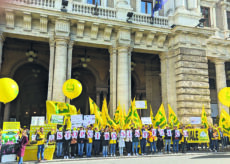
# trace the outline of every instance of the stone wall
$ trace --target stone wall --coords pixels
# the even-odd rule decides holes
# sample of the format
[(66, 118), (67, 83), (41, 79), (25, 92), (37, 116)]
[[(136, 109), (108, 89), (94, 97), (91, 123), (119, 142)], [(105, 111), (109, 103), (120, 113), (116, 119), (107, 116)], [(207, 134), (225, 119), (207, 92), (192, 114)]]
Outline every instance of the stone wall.
[(189, 123), (189, 117), (201, 117), (202, 106), (204, 105), (208, 116), (210, 116), (210, 96), (208, 72), (208, 61), (206, 56), (205, 51), (196, 49), (182, 48), (177, 49), (177, 62), (175, 63), (176, 83), (177, 105), (177, 111), (179, 119), (184, 123)]

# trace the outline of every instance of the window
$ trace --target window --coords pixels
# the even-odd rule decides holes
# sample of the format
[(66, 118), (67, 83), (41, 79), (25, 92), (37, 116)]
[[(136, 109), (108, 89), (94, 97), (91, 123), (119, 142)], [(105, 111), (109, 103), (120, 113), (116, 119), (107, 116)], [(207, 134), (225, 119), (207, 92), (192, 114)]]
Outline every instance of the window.
[(228, 10), (227, 13), (227, 20), (228, 26), (228, 30), (230, 30), (230, 12)]
[(90, 4), (96, 5), (96, 4), (100, 6), (101, 5), (100, 0), (87, 0), (87, 3)]
[(201, 12), (205, 20), (204, 25), (206, 27), (210, 27), (211, 26), (210, 19), (210, 8), (206, 7), (201, 7)]
[(209, 85), (210, 89), (216, 89), (216, 83), (215, 79), (213, 79), (209, 78)]
[(153, 6), (153, 1), (151, 0), (142, 0), (141, 3), (141, 12), (147, 14), (152, 14)]

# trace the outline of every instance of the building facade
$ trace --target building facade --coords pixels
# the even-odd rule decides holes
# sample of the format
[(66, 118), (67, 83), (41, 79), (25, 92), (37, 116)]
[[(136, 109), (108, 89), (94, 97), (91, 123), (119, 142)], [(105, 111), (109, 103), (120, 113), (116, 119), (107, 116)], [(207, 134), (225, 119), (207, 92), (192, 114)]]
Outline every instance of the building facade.
[[(167, 112), (167, 103), (171, 106), (177, 114), (181, 122), (187, 124), (190, 117), (200, 117), (203, 104), (207, 112), (209, 121), (217, 116), (223, 107), (229, 114), (229, 109), (219, 102), (217, 96), (220, 89), (230, 85), (230, 31), (230, 0), (168, 0), (161, 10), (154, 13), (154, 17), (151, 17), (155, 0), (68, 0), (68, 4), (61, 0), (2, 0), (0, 6), (0, 77), (11, 77), (19, 84), (20, 89), (18, 97), (10, 103), (0, 105), (1, 121), (14, 120), (20, 121), (24, 125), (29, 125), (31, 116), (45, 116), (45, 104), (46, 100), (69, 102), (77, 107), (84, 114), (89, 114), (88, 96), (93, 98), (100, 107), (104, 97), (109, 103), (110, 115), (114, 113), (119, 103), (127, 112), (131, 99), (146, 100), (155, 114), (162, 102)], [(71, 101), (62, 94), (62, 86), (65, 81), (71, 78), (77, 79), (83, 84), (83, 92), (79, 97)], [(140, 116), (149, 116), (149, 107), (148, 110), (139, 110)]]

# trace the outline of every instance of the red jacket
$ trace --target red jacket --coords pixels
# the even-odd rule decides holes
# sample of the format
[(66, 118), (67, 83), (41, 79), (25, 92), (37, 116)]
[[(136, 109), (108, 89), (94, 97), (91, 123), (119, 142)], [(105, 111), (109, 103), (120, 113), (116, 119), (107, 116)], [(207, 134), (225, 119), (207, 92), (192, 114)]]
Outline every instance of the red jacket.
[(24, 156), (26, 146), (28, 143), (28, 137), (26, 136), (24, 136), (20, 139), (19, 144), (19, 149), (17, 153), (17, 156), (22, 157)]

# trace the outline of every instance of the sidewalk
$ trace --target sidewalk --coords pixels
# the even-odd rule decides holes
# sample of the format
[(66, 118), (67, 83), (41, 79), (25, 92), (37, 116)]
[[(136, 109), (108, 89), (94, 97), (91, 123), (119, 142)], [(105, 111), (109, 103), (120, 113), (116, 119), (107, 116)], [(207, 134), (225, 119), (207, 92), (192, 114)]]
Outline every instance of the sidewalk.
[[(107, 158), (101, 157), (93, 157), (89, 158), (83, 157), (83, 158), (65, 159), (56, 159), (49, 161), (45, 161), (41, 163), (51, 163), (49, 164), (63, 162), (69, 163), (67, 162), (82, 161), (87, 161), (104, 160), (112, 160), (123, 159), (138, 158), (147, 158), (162, 157), (166, 157), (171, 156), (169, 157), (176, 156), (195, 156), (203, 156), (211, 155), (215, 157), (215, 156), (224, 155), (229, 155), (230, 157), (230, 152), (208, 152), (195, 151), (197, 152), (179, 153), (174, 153), (166, 154), (162, 153), (162, 154), (157, 153), (153, 155), (149, 155), (141, 156), (142, 155), (136, 156), (127, 156), (105, 157)], [(25, 164), (37, 164), (37, 161), (29, 161), (27, 162), (22, 162)], [(10, 162), (8, 163), (4, 163), (7, 164), (17, 164), (17, 162)]]

